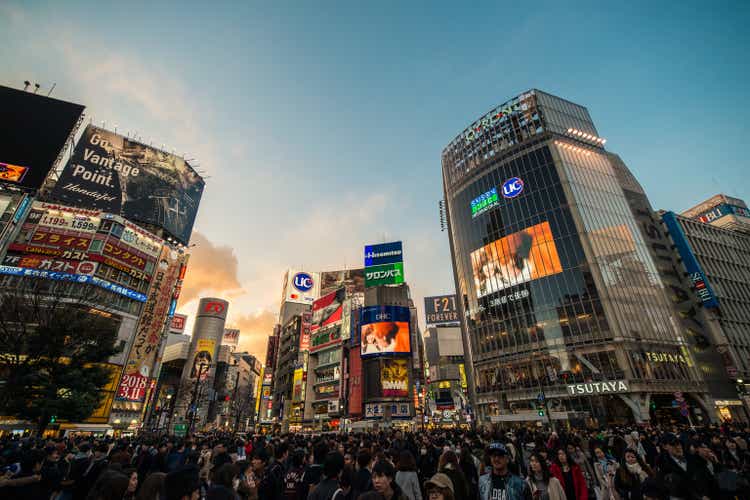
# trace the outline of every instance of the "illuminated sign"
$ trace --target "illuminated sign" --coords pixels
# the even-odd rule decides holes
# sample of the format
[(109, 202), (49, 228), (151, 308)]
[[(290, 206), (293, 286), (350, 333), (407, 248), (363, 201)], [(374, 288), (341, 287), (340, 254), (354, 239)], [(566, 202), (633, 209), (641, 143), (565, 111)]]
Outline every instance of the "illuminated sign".
[(651, 362), (656, 363), (663, 363), (667, 362), (675, 364), (691, 364), (687, 358), (683, 354), (679, 353), (655, 352), (645, 352), (646, 359)]
[(410, 354), (410, 313), (409, 308), (401, 306), (367, 306), (360, 309), (361, 341), (361, 356), (392, 354)]
[(398, 418), (408, 418), (411, 416), (410, 405), (409, 403), (367, 403), (365, 406), (365, 418), (381, 418), (385, 417)]
[(404, 282), (403, 266), (403, 262), (396, 262), (398, 263), (387, 264), (369, 267), (365, 268), (365, 286), (368, 287), (393, 284), (399, 284)]
[(524, 183), (519, 177), (514, 177), (505, 181), (502, 186), (502, 193), (504, 198), (509, 199), (514, 198), (521, 194), (524, 188)]
[(723, 203), (723, 204), (718, 205), (709, 211), (702, 214), (696, 217), (699, 220), (704, 223), (710, 223), (727, 215), (735, 215), (750, 218), (750, 209), (740, 206)]
[(365, 261), (365, 267), (376, 266), (384, 264), (389, 264), (403, 262), (403, 253), (402, 242), (398, 241), (395, 242), (365, 246), (364, 253)]
[(484, 213), (499, 203), (499, 198), (497, 190), (494, 187), (471, 201), (471, 206), (472, 218), (476, 217)]
[(522, 289), (514, 292), (510, 294), (494, 298), (489, 301), (489, 307), (495, 307), (504, 305), (510, 302), (515, 302), (529, 297), (530, 293), (528, 289)]
[(449, 323), (456, 323), (460, 321), (457, 305), (456, 295), (444, 295), (440, 296), (425, 297), (424, 301), (425, 305), (426, 324)]
[(567, 385), (567, 391), (570, 396), (601, 394), (612, 394), (629, 392), (629, 387), (627, 381), (623, 380), (616, 381), (608, 381), (584, 383)]
[(300, 272), (294, 275), (293, 280), (293, 287), (302, 292), (306, 292), (312, 289), (314, 285), (313, 278), (309, 274)]
[(0, 179), (7, 182), (20, 183), (28, 171), (28, 167), (20, 166), (7, 163), (0, 162)]
[(144, 294), (134, 291), (122, 286), (114, 284), (94, 276), (75, 274), (34, 269), (28, 269), (11, 266), (0, 265), (0, 274), (48, 279), (59, 281), (68, 281), (91, 284), (112, 292), (119, 294), (139, 302), (144, 302), (148, 299)]

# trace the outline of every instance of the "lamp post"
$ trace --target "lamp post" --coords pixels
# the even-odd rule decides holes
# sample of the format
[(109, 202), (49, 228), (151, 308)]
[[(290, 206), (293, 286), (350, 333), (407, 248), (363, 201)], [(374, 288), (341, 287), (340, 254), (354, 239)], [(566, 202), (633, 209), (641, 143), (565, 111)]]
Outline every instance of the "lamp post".
[(193, 430), (193, 426), (195, 418), (197, 411), (197, 405), (198, 393), (202, 376), (206, 369), (210, 368), (210, 364), (206, 363), (200, 363), (194, 386), (190, 404), (188, 408), (187, 413), (189, 415), (188, 422), (188, 426), (187, 433), (192, 434)]

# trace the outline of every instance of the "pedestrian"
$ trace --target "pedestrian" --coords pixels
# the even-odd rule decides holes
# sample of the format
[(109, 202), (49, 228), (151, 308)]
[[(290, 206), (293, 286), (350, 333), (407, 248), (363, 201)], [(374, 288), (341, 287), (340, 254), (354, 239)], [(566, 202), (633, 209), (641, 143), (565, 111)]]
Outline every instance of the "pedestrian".
[(449, 477), (442, 473), (436, 473), (433, 477), (426, 481), (424, 486), (428, 500), (454, 500), (453, 485)]
[(640, 500), (644, 497), (643, 489), (644, 481), (655, 476), (653, 471), (640, 454), (635, 450), (630, 448), (625, 450), (623, 459), (620, 467), (618, 468), (615, 479), (615, 487), (619, 495), (622, 500)]
[(371, 468), (373, 464), (372, 461), (372, 456), (367, 449), (362, 449), (357, 456), (357, 469), (355, 477), (354, 486), (355, 490), (361, 494), (365, 492), (370, 491), (373, 489)]
[(392, 463), (381, 459), (374, 464), (372, 472), (372, 476), (374, 489), (379, 493), (387, 500), (409, 500), (395, 481), (396, 470)]
[(239, 469), (235, 464), (227, 463), (212, 471), (211, 484), (206, 496), (206, 500), (240, 500), (236, 491), (239, 473)]
[(529, 470), (526, 482), (529, 487), (532, 497), (535, 498), (553, 500), (566, 500), (566, 495), (559, 481), (551, 474), (545, 458), (541, 454), (534, 452), (529, 459)]
[(87, 500), (122, 500), (126, 494), (131, 480), (124, 474), (115, 470), (108, 470), (101, 473), (92, 487), (87, 497)]
[(399, 453), (396, 476), (395, 478), (396, 482), (409, 500), (422, 500), (419, 479), (416, 470), (416, 461), (409, 450), (404, 450)]
[(136, 496), (136, 500), (159, 500), (164, 486), (166, 475), (165, 473), (155, 472), (145, 478)]
[(588, 488), (583, 474), (579, 465), (575, 463), (565, 449), (559, 448), (556, 453), (554, 462), (550, 467), (550, 471), (555, 478), (559, 481), (563, 488), (566, 496), (568, 500), (588, 500)]
[(289, 467), (285, 473), (283, 480), (283, 498), (286, 500), (295, 500), (306, 497), (303, 493), (303, 484), (302, 477), (304, 473), (304, 465), (305, 455), (303, 449), (296, 449), (291, 455)]
[(512, 500), (524, 500), (530, 497), (530, 493), (528, 487), (520, 477), (511, 473), (508, 467), (509, 461), (509, 456), (506, 448), (502, 443), (496, 442), (491, 444), (486, 448), (485, 453), (490, 462), (490, 471), (480, 477), (479, 484), (479, 500), (493, 500), (497, 499)]
[(456, 455), (453, 451), (448, 450), (441, 455), (438, 466), (438, 471), (444, 473), (451, 479), (454, 489), (454, 497), (458, 500), (470, 500), (470, 494), (467, 480), (458, 464), (458, 459)]
[(200, 496), (200, 486), (201, 486), (198, 467), (194, 465), (188, 465), (167, 474), (164, 479), (164, 496), (163, 500), (199, 500)]
[(597, 500), (620, 500), (614, 485), (614, 480), (619, 464), (612, 458), (607, 456), (605, 452), (603, 444), (594, 444), (594, 455), (595, 457), (594, 468), (596, 484), (594, 489)]
[(307, 500), (332, 500), (334, 496), (341, 490), (339, 483), (339, 478), (344, 466), (343, 456), (337, 451), (333, 451), (328, 453), (324, 460), (323, 469), (323, 477), (307, 496)]

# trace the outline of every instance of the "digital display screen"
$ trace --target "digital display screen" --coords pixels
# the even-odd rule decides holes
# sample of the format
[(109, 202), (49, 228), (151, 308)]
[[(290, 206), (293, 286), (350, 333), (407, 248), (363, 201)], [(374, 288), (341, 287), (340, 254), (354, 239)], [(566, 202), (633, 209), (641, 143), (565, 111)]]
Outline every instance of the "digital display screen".
[(493, 207), (498, 205), (499, 201), (499, 196), (496, 188), (493, 188), (471, 201), (471, 206), (472, 218), (476, 217), (487, 211)]
[(499, 239), (480, 248), (471, 253), (472, 266), (477, 298), (523, 283), (562, 272), (562, 268), (549, 223), (545, 221)]
[(362, 357), (389, 354), (410, 354), (410, 312), (407, 307), (397, 306), (369, 306), (361, 309), (361, 353)]

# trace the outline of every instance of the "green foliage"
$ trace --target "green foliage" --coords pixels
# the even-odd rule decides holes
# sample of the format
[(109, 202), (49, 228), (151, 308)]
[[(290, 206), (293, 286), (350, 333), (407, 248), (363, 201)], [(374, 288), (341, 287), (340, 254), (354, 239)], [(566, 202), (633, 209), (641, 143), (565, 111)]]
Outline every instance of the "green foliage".
[(40, 433), (49, 424), (52, 416), (59, 420), (79, 421), (88, 417), (100, 405), (101, 391), (107, 384), (111, 373), (106, 366), (98, 365), (117, 352), (114, 345), (117, 337), (117, 322), (105, 315), (90, 312), (93, 306), (103, 304), (106, 298), (97, 290), (75, 283), (51, 283), (47, 281), (27, 279), (15, 282), (15, 286), (0, 290), (0, 406), (3, 414), (36, 421)]

